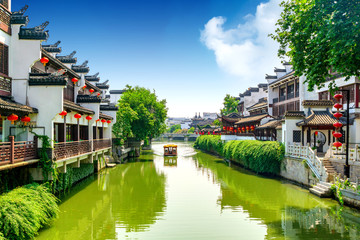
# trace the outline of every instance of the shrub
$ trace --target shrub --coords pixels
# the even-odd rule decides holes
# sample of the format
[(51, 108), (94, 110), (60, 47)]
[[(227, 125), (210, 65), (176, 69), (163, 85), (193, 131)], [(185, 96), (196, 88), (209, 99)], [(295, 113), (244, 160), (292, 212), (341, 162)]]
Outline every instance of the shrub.
[(1, 196), (0, 197), (0, 239), (3, 238), (11, 240), (33, 239), (37, 233), (39, 229), (50, 224), (53, 219), (57, 218), (59, 210), (56, 197), (50, 193), (49, 189), (43, 185), (33, 184), (29, 184), (15, 189)]
[(94, 164), (89, 163), (85, 163), (80, 165), (80, 168), (78, 168), (68, 167), (66, 173), (60, 173), (58, 176), (58, 180), (56, 184), (56, 191), (59, 192), (68, 189), (72, 186), (77, 182), (90, 175), (94, 173)]
[(223, 144), (219, 136), (213, 136), (202, 136), (197, 139), (193, 147), (200, 149), (211, 152), (219, 154), (225, 158), (239, 163), (245, 167), (251, 169), (257, 173), (278, 174), (280, 171), (280, 167), (285, 154), (285, 150), (284, 146), (280, 143), (273, 141), (268, 141), (246, 140), (241, 141), (237, 140), (229, 141)]

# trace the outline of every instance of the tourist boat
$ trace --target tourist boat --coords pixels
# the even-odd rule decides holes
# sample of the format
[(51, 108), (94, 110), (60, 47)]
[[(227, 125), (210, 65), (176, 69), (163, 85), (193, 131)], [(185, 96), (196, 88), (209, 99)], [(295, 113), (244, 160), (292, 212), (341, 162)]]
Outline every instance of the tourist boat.
[(168, 145), (164, 145), (164, 156), (177, 156), (177, 145), (173, 144), (166, 144)]

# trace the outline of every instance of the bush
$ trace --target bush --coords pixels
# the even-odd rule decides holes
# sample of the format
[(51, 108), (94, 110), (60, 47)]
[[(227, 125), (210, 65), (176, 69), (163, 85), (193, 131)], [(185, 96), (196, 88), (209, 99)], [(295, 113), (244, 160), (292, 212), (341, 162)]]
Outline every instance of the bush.
[(58, 176), (58, 180), (56, 184), (56, 192), (59, 192), (68, 189), (72, 186), (77, 182), (90, 175), (94, 173), (94, 164), (89, 163), (85, 163), (80, 165), (80, 168), (78, 168), (68, 167), (66, 173), (60, 173)]
[(244, 141), (235, 140), (226, 142), (225, 144), (221, 142), (221, 136), (209, 136), (202, 136), (197, 139), (194, 145), (195, 148), (197, 148), (221, 155), (225, 158), (239, 163), (245, 167), (251, 169), (257, 173), (278, 174), (280, 171), (280, 167), (285, 154), (285, 150), (284, 146), (280, 143), (273, 141), (242, 140)]
[(39, 229), (50, 224), (58, 215), (59, 210), (56, 197), (50, 193), (49, 189), (42, 185), (33, 184), (27, 185), (15, 189), (6, 194), (0, 196), (0, 239), (3, 238), (11, 240), (33, 239), (37, 233)]

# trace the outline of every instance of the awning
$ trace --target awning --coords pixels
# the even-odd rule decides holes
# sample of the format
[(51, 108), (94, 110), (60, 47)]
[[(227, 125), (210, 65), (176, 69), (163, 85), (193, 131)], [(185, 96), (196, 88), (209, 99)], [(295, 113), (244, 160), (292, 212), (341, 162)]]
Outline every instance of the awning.
[(275, 129), (279, 126), (281, 126), (281, 121), (279, 120), (274, 120), (270, 121), (264, 124), (257, 127), (257, 129)]
[(38, 110), (29, 106), (18, 103), (12, 100), (11, 98), (7, 97), (0, 97), (0, 113), (3, 114), (10, 114), (15, 112), (20, 113), (27, 114), (34, 113), (38, 113)]
[(267, 114), (263, 114), (252, 116), (247, 117), (243, 118), (239, 121), (234, 124), (238, 125), (241, 125), (246, 124), (252, 122), (258, 122), (262, 120), (262, 119), (270, 116), (270, 115), (266, 113)]
[[(328, 110), (324, 111), (315, 111), (311, 110), (311, 114), (302, 121), (299, 122), (295, 125), (299, 126), (316, 127), (326, 127), (333, 128), (333, 124), (338, 121), (333, 115), (333, 113)], [(346, 120), (343, 118), (341, 118), (340, 121), (343, 125), (346, 125)]]
[(95, 114), (95, 112), (89, 109), (83, 107), (73, 102), (66, 100), (64, 100), (64, 104), (63, 105), (64, 109), (67, 109), (78, 112), (85, 114)]

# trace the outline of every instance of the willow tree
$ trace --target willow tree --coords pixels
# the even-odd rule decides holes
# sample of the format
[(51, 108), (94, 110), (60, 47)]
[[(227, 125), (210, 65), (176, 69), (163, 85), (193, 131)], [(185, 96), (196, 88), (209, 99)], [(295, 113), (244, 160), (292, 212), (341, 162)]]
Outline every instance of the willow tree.
[(223, 109), (221, 109), (221, 113), (224, 115), (227, 115), (231, 113), (239, 111), (237, 109), (237, 107), (239, 102), (236, 98), (231, 96), (228, 93), (224, 99), (223, 105), (224, 105)]
[[(343, 76), (348, 80), (352, 76), (360, 77), (360, 0), (285, 0), (280, 5), (284, 8), (280, 18), (277, 23), (278, 28), (274, 34), (269, 35), (281, 44), (278, 53), (281, 58), (289, 57), (297, 76), (305, 75), (311, 92), (315, 86), (322, 88), (327, 80), (327, 77), (331, 77), (331, 72), (335, 72)], [(330, 82), (330, 88), (334, 88), (334, 82)]]
[(166, 128), (165, 121), (167, 114), (166, 100), (159, 100), (155, 93), (146, 88), (135, 86), (137, 87), (126, 86), (126, 90), (119, 100), (118, 105), (119, 109), (117, 113), (117, 120), (113, 128), (113, 132), (117, 138), (121, 138), (125, 140), (129, 137), (133, 137), (139, 140), (151, 139), (158, 136), (165, 131)]

